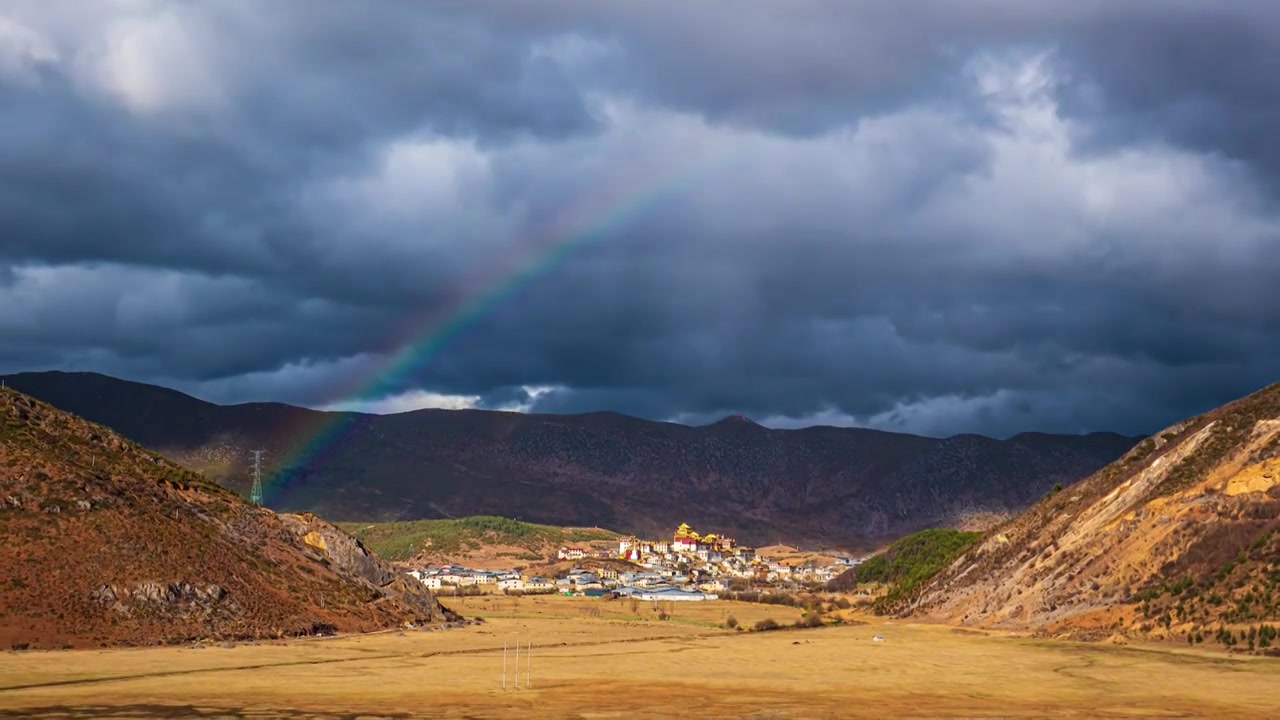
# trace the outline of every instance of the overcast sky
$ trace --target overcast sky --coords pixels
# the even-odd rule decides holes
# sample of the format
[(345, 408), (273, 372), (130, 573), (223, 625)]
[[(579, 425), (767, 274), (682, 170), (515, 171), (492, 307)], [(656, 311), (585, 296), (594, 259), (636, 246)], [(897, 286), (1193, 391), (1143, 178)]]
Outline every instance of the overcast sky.
[(1280, 2), (1269, 1), (903, 0), (438, 2), (299, 0), (193, 2), (4, 0), (0, 23), (0, 370), (90, 370), (176, 387), (217, 402), (268, 400), (380, 410), (469, 406), (564, 412), (606, 409), (697, 424), (737, 411), (772, 426), (861, 425), (930, 434), (1111, 430), (1144, 434), (1280, 379)]

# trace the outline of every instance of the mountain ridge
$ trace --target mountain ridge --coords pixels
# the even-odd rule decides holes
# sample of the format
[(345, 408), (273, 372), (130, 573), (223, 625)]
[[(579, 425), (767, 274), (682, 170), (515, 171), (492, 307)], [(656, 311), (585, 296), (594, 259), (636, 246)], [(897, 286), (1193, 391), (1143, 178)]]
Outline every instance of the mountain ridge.
[(654, 420), (611, 410), (594, 410), (575, 413), (525, 412), (511, 410), (476, 408), (421, 408), (385, 413), (329, 408), (314, 408), (277, 401), (251, 401), (225, 404), (217, 403), (183, 391), (161, 385), (120, 378), (104, 373), (89, 371), (45, 370), (0, 374), (0, 380), (21, 391), (24, 386), (34, 387), (47, 395), (51, 386), (40, 382), (42, 378), (90, 379), (94, 381), (154, 391), (212, 408), (295, 411), (331, 416), (349, 416), (379, 418), (409, 416), (417, 414), (445, 414), (550, 418), (614, 418), (645, 424), (671, 426), (696, 430), (724, 426), (748, 426), (775, 433), (799, 433), (824, 430), (850, 431), (934, 440), (973, 438), (1002, 442), (1031, 437), (1107, 437), (1138, 441), (1148, 436), (1142, 435), (1129, 436), (1111, 431), (1094, 431), (1079, 433), (1055, 433), (1032, 430), (1018, 432), (1006, 438), (967, 432), (944, 436), (937, 436), (869, 427), (818, 424), (795, 427), (768, 427), (743, 414), (729, 414), (717, 420), (702, 424), (690, 424), (667, 420)]
[[(280, 509), (313, 511), (336, 520), (369, 522), (488, 514), (558, 525), (598, 525), (652, 535), (684, 521), (737, 534), (743, 541), (866, 545), (975, 512), (1011, 513), (1023, 508), (1055, 484), (1067, 484), (1098, 469), (1138, 441), (1115, 434), (1065, 435), (1025, 433), (1003, 441), (973, 434), (934, 438), (869, 429), (821, 426), (776, 430), (730, 416), (703, 427), (651, 421), (610, 412), (562, 415), (427, 409), (387, 415), (316, 411), (272, 402), (221, 406), (170, 390), (95, 374), (29, 373), (4, 377), (10, 385), (110, 427), (241, 492), (248, 491), (248, 449), (266, 447), (272, 475), (267, 503)], [(322, 448), (318, 458), (301, 452), (316, 431), (337, 420), (345, 423), (341, 443)]]

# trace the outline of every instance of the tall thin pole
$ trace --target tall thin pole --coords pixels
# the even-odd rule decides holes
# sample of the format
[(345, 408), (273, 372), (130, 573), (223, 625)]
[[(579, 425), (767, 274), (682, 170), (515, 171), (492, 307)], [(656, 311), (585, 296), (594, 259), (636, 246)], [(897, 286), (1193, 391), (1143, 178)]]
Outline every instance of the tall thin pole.
[(532, 649), (532, 643), (530, 640), (527, 653), (527, 661), (526, 659), (527, 666), (526, 689), (531, 689), (531, 671)]
[(520, 644), (518, 639), (515, 646), (514, 665), (515, 672), (514, 675), (514, 683), (515, 689), (519, 690), (519, 650)]
[(263, 502), (261, 479), (261, 457), (266, 451), (260, 449), (251, 451), (254, 457), (253, 476), (253, 482), (250, 495), (250, 502), (257, 506), (261, 506)]
[(507, 671), (507, 644), (504, 642), (503, 661), (502, 684), (502, 688), (505, 692), (506, 687)]

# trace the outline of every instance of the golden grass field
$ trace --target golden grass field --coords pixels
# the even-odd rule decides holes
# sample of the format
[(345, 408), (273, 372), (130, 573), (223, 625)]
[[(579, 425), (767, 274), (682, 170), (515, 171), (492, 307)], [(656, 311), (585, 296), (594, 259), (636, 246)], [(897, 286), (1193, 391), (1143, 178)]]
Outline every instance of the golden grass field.
[[(1047, 717), (1280, 717), (1280, 661), (1226, 656), (1218, 652), (1041, 641), (869, 618), (870, 624), (758, 633), (716, 629), (729, 612), (747, 626), (764, 617), (793, 622), (798, 610), (723, 602), (678, 604), (673, 620), (658, 621), (644, 605), (635, 620), (627, 602), (583, 599), (477, 597), (452, 601), (465, 615), (486, 617), (485, 624), (444, 631), (413, 631), (225, 647), (9, 653), (0, 655), (0, 717), (344, 717), (598, 718)], [(518, 690), (509, 672), (507, 690), (501, 690), (502, 645), (533, 641), (532, 688), (525, 686), (529, 670), (522, 652)], [(886, 642), (871, 642), (881, 632)]]

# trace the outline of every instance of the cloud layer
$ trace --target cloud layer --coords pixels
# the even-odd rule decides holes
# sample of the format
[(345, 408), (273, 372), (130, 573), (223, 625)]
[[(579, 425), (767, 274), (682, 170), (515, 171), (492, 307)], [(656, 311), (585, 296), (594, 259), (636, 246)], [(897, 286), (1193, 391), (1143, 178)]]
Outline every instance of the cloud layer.
[(927, 433), (1113, 430), (1144, 433), (1280, 378), (1280, 214), (1277, 210), (1280, 147), (1270, 134), (1280, 113), (1280, 11), (1273, 3), (917, 2), (912, 13), (886, 2), (539, 3), (536, 10), (511, 3), (133, 2), (75, 7), (13, 1), (0, 14), (0, 370), (89, 369), (172, 385), (223, 403), (259, 399), (378, 410), (470, 406), (553, 412), (606, 409), (696, 423), (738, 411), (779, 427), (821, 422)]

